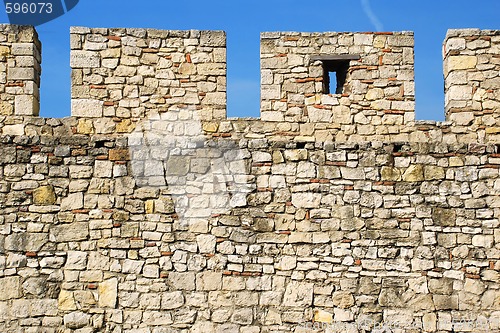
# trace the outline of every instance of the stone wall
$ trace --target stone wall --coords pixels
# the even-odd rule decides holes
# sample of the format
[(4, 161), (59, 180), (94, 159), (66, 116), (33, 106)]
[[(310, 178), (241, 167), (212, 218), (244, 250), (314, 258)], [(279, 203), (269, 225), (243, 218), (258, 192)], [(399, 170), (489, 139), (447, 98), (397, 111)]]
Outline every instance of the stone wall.
[(19, 26), (0, 24), (0, 71), (2, 75), (0, 79), (0, 115), (5, 116), (16, 115), (37, 116), (39, 112), (39, 92), (41, 68), (41, 46), (36, 32), (34, 28), (29, 26)]
[(499, 82), (498, 72), (500, 68), (500, 37), (497, 31), (472, 29), (448, 31), (444, 48), (444, 66), (446, 99), (445, 104), (447, 118), (460, 125), (469, 126), (492, 137), (496, 136), (500, 131), (498, 127), (498, 115), (496, 111), (500, 106), (500, 95), (498, 90)]
[[(500, 157), (496, 134), (488, 121), (498, 110), (494, 103), (498, 76), (496, 53), (497, 31), (473, 31), (478, 38), (462, 37), (468, 42), (489, 40), (491, 48), (477, 49), (478, 65), (453, 52), (446, 58), (448, 123), (417, 122), (413, 120), (412, 34), (406, 33), (376, 34), (315, 34), (275, 33), (263, 35), (262, 117), (267, 119), (224, 119), (225, 70), (223, 34), (210, 32), (72, 28), (72, 118), (42, 119), (15, 108), (0, 117), (0, 331), (11, 333), (54, 332), (173, 333), (229, 332), (250, 333), (283, 332), (372, 332), (386, 328), (398, 332), (490, 332), (500, 329), (500, 232)], [(486, 94), (472, 123), (463, 122), (475, 100), (458, 102), (453, 83), (463, 89), (477, 82), (452, 79), (454, 74), (488, 76), (477, 84)], [(324, 61), (349, 62), (343, 94), (324, 94)], [(462, 36), (473, 30), (449, 32), (447, 45), (463, 51), (475, 49), (474, 43), (461, 50)], [(17, 60), (13, 47), (4, 54), (7, 64)], [(6, 31), (30, 31), (25, 28), (5, 26)], [(1, 101), (16, 100), (6, 93)], [(479, 52), (492, 53), (483, 59)]]

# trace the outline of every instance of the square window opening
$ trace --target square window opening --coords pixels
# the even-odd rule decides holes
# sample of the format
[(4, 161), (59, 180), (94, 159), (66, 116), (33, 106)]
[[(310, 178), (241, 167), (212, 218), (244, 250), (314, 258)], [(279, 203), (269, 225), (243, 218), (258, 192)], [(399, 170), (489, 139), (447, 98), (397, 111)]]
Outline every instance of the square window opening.
[(349, 60), (328, 60), (323, 62), (323, 93), (328, 94), (342, 94), (344, 91), (344, 87), (346, 80), (347, 74), (349, 67)]

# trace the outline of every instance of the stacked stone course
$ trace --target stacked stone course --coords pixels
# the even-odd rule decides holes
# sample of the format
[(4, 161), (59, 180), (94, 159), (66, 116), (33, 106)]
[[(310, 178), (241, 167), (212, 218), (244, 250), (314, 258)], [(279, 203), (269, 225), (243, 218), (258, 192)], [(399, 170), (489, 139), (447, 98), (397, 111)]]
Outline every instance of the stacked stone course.
[[(1, 101), (9, 104), (0, 118), (0, 331), (11, 333), (58, 332), (169, 333), (231, 332), (248, 333), (284, 332), (313, 333), (313, 324), (344, 331), (371, 332), (384, 325), (400, 332), (425, 332), (494, 331), (500, 329), (500, 195), (500, 154), (495, 126), (499, 73), (496, 31), (461, 30), (449, 32), (445, 48), (448, 123), (417, 122), (413, 118), (413, 35), (409, 33), (324, 33), (267, 33), (262, 36), (262, 119), (225, 119), (225, 38), (222, 32), (72, 28), (72, 118), (40, 119), (14, 103), (20, 89), (2, 91)], [(343, 94), (323, 94), (323, 61), (329, 56), (353, 55)], [(15, 48), (8, 43), (22, 39), (27, 28), (4, 26), (2, 31), (13, 31), (0, 44), (6, 64), (19, 64)], [(471, 87), (481, 98), (458, 93)], [(197, 210), (181, 210), (183, 199)], [(18, 82), (19, 87), (29, 87), (29, 82)], [(472, 114), (473, 122), (462, 121)]]

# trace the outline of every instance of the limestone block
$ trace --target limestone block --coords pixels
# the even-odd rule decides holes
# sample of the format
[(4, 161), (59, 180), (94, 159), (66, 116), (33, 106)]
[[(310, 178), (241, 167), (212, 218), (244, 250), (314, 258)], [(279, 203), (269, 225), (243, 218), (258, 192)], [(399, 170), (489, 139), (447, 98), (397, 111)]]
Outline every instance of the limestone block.
[(222, 285), (222, 273), (220, 272), (205, 272), (201, 273), (196, 274), (196, 284), (197, 290), (217, 290), (221, 289)]
[(165, 310), (169, 310), (178, 308), (184, 305), (185, 300), (182, 291), (176, 291), (172, 292), (166, 292), (161, 294), (161, 309)]
[(477, 247), (481, 247), (490, 248), (493, 246), (494, 242), (494, 236), (492, 235), (474, 235), (472, 238), (472, 245)]
[(56, 196), (54, 190), (54, 188), (50, 185), (46, 185), (48, 186), (42, 186), (33, 191), (33, 203), (36, 205), (51, 205), (55, 204), (56, 200)]
[(442, 279), (430, 279), (428, 282), (428, 288), (431, 293), (435, 294), (439, 294), (450, 295), (453, 291), (453, 280), (445, 278), (440, 278)]
[(375, 88), (368, 90), (368, 91), (366, 95), (366, 99), (370, 101), (376, 100), (384, 98), (384, 90), (380, 88)]
[(425, 165), (427, 166), (424, 166), (424, 176), (425, 180), (435, 180), (444, 179), (445, 177), (445, 172), (444, 168), (436, 166), (429, 165)]
[(11, 48), (11, 54), (14, 55), (20, 56), (25, 55), (30, 55), (34, 56), (36, 53), (35, 43), (12, 43)]
[(46, 233), (31, 233), (28, 232), (24, 233), (14, 233), (6, 237), (4, 246), (6, 251), (11, 251), (24, 252), (29, 251), (36, 252), (40, 251), (47, 242), (49, 237)]
[(448, 116), (449, 120), (460, 126), (466, 126), (471, 125), (475, 118), (473, 112), (454, 112)]
[(365, 174), (362, 168), (341, 167), (341, 170), (342, 178), (352, 180), (360, 180), (365, 179)]
[(12, 302), (0, 302), (0, 320), (5, 320), (10, 319), (9, 315), (16, 318), (25, 318), (29, 317), (30, 313), (30, 299), (18, 299), (16, 300), (12, 300)]
[(437, 329), (437, 317), (435, 313), (426, 313), (422, 318), (422, 322), (424, 331), (429, 332), (435, 332)]
[(110, 178), (112, 176), (113, 166), (113, 162), (109, 161), (96, 160), (95, 162), (94, 169), (94, 177), (106, 178)]
[(7, 78), (9, 80), (15, 81), (18, 80), (28, 80), (38, 82), (38, 76), (34, 68), (16, 67), (10, 67), (9, 69), (8, 67)]
[(476, 67), (477, 63), (477, 57), (475, 56), (468, 56), (463, 55), (459, 56), (450, 56), (447, 60), (447, 67), (448, 71), (458, 70), (473, 69)]
[(450, 209), (438, 207), (434, 207), (432, 213), (432, 217), (435, 223), (442, 226), (454, 226), (456, 222), (456, 214), (454, 209)]
[(99, 307), (104, 307), (115, 308), (117, 300), (117, 296), (118, 280), (115, 278), (113, 278), (99, 283), (98, 290)]
[(308, 107), (308, 112), (309, 120), (314, 123), (325, 122), (331, 122), (332, 117), (332, 113), (330, 110), (326, 109), (321, 109), (313, 107)]
[(171, 287), (172, 285), (173, 290), (195, 290), (195, 273), (193, 272), (170, 272), (168, 276), (168, 283)]
[(77, 117), (102, 117), (103, 113), (103, 101), (92, 99), (71, 99), (71, 115)]
[(31, 316), (56, 316), (58, 313), (57, 303), (57, 299), (32, 299), (30, 303), (30, 312)]
[(65, 211), (79, 209), (83, 208), (83, 193), (79, 192), (75, 193), (72, 193), (67, 196), (69, 197), (63, 198), (61, 200), (61, 211)]
[(77, 50), (72, 50), (70, 57), (70, 66), (73, 68), (93, 68), (100, 67), (100, 56), (98, 52), (91, 51)]
[(261, 99), (264, 100), (268, 99), (269, 100), (277, 100), (281, 98), (281, 89), (279, 85), (263, 85), (261, 88)]
[(5, 125), (2, 129), (2, 134), (5, 135), (12, 135), (17, 136), (24, 135), (25, 133), (25, 125), (23, 124), (15, 124), (13, 125)]
[(314, 322), (327, 323), (331, 323), (333, 320), (333, 314), (329, 312), (323, 310), (317, 309), (319, 310), (315, 310), (314, 315)]
[(66, 242), (79, 241), (86, 240), (89, 235), (89, 228), (88, 223), (82, 222), (74, 222), (76, 223), (65, 224), (52, 226), (50, 230), (51, 236), (53, 236), (57, 242)]
[(127, 259), (123, 261), (122, 268), (122, 273), (131, 274), (140, 274), (144, 265), (145, 262), (141, 260), (135, 260)]
[(215, 253), (216, 239), (216, 237), (212, 235), (199, 235), (195, 238), (197, 239), (198, 248), (200, 253)]
[(61, 311), (70, 311), (77, 310), (77, 308), (74, 297), (74, 293), (72, 291), (62, 290), (61, 291), (58, 298), (58, 309)]
[(405, 171), (402, 176), (402, 180), (405, 181), (410, 182), (414, 182), (423, 181), (424, 179), (423, 169), (422, 165), (410, 165)]
[(31, 95), (16, 95), (15, 100), (14, 109), (15, 115), (38, 116), (39, 112), (39, 101), (35, 96)]
[(285, 293), (283, 299), (283, 306), (300, 307), (302, 308), (308, 306), (312, 305), (313, 295), (313, 283), (308, 283), (304, 282), (292, 281), (286, 287)]
[(346, 309), (351, 307), (355, 304), (353, 295), (351, 293), (344, 291), (337, 291), (333, 293), (332, 298), (333, 304), (337, 307), (341, 308), (342, 309)]
[(22, 297), (23, 295), (22, 293), (21, 278), (17, 276), (13, 276), (11, 277), (6, 277), (0, 278), (0, 301), (12, 299), (17, 299)]
[(77, 329), (82, 328), (89, 325), (90, 323), (91, 316), (88, 314), (78, 311), (76, 312), (72, 312), (65, 315), (64, 316), (64, 325), (68, 328), (73, 329)]
[(304, 192), (300, 192), (298, 193), (292, 193), (292, 203), (295, 207), (300, 208), (315, 208), (319, 206), (321, 199), (321, 194), (317, 193)]
[(464, 50), (466, 47), (466, 42), (464, 38), (451, 38), (447, 40), (445, 46), (445, 52), (448, 53), (449, 51), (456, 50)]
[(436, 310), (458, 310), (458, 296), (454, 295), (433, 295), (433, 300)]
[(200, 34), (200, 46), (225, 47), (226, 43), (226, 36), (224, 31), (201, 31)]

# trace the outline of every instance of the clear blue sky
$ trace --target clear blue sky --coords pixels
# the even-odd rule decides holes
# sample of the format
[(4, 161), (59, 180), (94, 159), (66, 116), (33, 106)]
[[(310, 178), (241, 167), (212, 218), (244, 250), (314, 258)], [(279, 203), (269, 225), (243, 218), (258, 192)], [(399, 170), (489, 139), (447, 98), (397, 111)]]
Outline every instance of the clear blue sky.
[[(228, 116), (259, 116), (259, 35), (261, 31), (306, 31), (310, 32), (337, 31), (397, 31), (408, 30), (415, 31), (416, 45), (416, 69), (417, 119), (443, 120), (444, 116), (443, 106), (444, 102), (441, 50), (447, 28), (465, 28), (500, 29), (500, 0), (494, 0), (431, 0), (408, 1), (400, 0), (324, 0), (308, 1), (286, 0), (234, 0), (230, 1), (210, 0), (170, 1), (166, 0), (80, 0), (79, 4), (70, 12), (55, 20), (44, 24), (37, 28), (43, 47), (41, 97), (41, 115), (47, 117), (62, 117), (70, 115), (69, 26), (105, 27), (138, 27), (164, 29), (193, 29), (226, 30), (228, 40)], [(2, 12), (0, 22), (8, 22), (6, 14)]]

